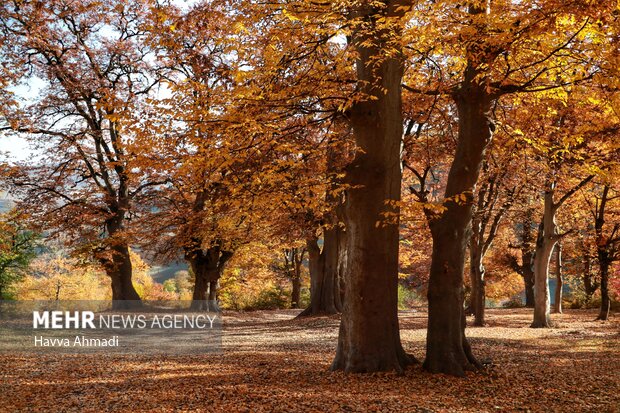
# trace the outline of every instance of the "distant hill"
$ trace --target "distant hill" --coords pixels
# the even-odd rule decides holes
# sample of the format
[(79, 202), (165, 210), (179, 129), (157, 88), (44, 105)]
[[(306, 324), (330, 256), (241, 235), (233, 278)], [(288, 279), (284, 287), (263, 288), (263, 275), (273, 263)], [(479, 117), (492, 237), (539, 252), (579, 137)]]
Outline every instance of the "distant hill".
[(188, 267), (186, 263), (181, 261), (169, 264), (165, 266), (159, 266), (153, 265), (149, 272), (154, 281), (162, 283), (168, 279), (174, 278), (176, 272), (181, 271), (187, 271)]

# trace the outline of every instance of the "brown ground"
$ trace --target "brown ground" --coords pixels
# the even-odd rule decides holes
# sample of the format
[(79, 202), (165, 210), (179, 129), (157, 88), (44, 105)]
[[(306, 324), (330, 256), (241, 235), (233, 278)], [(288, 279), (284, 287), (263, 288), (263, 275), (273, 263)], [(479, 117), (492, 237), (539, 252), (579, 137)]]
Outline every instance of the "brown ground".
[[(419, 366), (412, 367), (402, 377), (394, 374), (348, 375), (328, 371), (334, 352), (338, 321), (335, 317), (293, 320), (294, 310), (225, 314), (224, 353), (195, 356), (173, 357), (68, 355), (62, 356), (0, 356), (0, 411), (214, 411), (237, 412), (299, 412), (303, 411), (364, 412), (446, 412), (459, 411), (476, 412), (519, 411), (620, 412), (620, 317), (605, 323), (594, 321), (595, 311), (570, 310), (553, 318), (560, 324), (556, 329), (529, 329), (530, 310), (488, 310), (489, 327), (467, 329), (474, 351), (480, 359), (493, 361), (489, 370), (462, 378), (426, 374)], [(417, 357), (423, 359), (426, 313), (422, 310), (401, 313), (402, 336), (405, 347)]]

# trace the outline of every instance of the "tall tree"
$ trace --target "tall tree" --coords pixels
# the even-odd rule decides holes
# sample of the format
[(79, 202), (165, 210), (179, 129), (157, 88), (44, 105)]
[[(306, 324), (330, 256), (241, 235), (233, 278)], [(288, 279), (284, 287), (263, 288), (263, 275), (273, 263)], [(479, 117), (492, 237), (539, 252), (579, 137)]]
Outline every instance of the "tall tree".
[[(473, 356), (464, 334), (465, 320), (463, 309), (463, 271), (466, 245), (472, 214), (473, 194), (486, 148), (497, 126), (493, 110), (517, 94), (534, 93), (585, 80), (590, 75), (575, 71), (575, 76), (567, 77), (564, 73), (567, 67), (577, 67), (582, 57), (567, 59), (562, 55), (592, 21), (583, 15), (599, 11), (581, 6), (576, 1), (569, 4), (546, 4), (543, 8), (536, 2), (508, 2), (476, 1), (453, 4), (438, 2), (431, 6), (439, 9), (435, 12), (425, 14), (436, 16), (433, 21), (421, 14), (420, 20), (429, 19), (426, 36), (418, 36), (413, 30), (409, 46), (419, 59), (411, 66), (418, 69), (406, 77), (406, 89), (414, 94), (429, 95), (445, 94), (452, 98), (458, 119), (458, 132), (457, 145), (446, 184), (443, 203), (437, 209), (441, 212), (429, 222), (433, 239), (433, 256), (428, 294), (429, 304), (429, 324), (427, 338), (427, 354), (424, 366), (429, 371), (463, 375), (465, 370), (474, 370), (479, 365)], [(558, 23), (569, 35), (559, 41), (555, 35)], [(452, 39), (438, 47), (435, 39), (439, 37)], [(550, 63), (562, 58), (563, 66)], [(538, 51), (535, 56), (531, 53), (532, 47)], [(444, 46), (454, 43), (454, 49)]]
[(474, 209), (472, 217), (470, 241), (469, 239), (471, 291), (471, 309), (474, 315), (474, 326), (484, 326), (485, 302), (485, 272), (484, 259), (492, 245), (498, 233), (499, 228), (502, 221), (519, 195), (523, 185), (510, 181), (509, 171), (514, 171), (514, 160), (509, 147), (504, 158), (499, 161), (492, 157), (483, 166), (483, 177), (480, 187), (476, 190)]
[(382, 1), (366, 4), (352, 3), (348, 22), (351, 27), (350, 43), (357, 55), (356, 68), (358, 88), (365, 96), (350, 108), (348, 115), (358, 149), (354, 159), (346, 170), (345, 182), (348, 186), (344, 211), (348, 252), (346, 274), (345, 295), (336, 356), (331, 368), (351, 372), (366, 372), (390, 370), (401, 371), (415, 360), (403, 350), (400, 340), (397, 311), (399, 229), (398, 222), (383, 223), (386, 213), (398, 215), (398, 208), (394, 203), (400, 200), (401, 183), (400, 150), (403, 131), (401, 85), (404, 70), (401, 47), (401, 34), (403, 22), (402, 5), (396, 1)]
[(31, 97), (3, 115), (7, 125), (4, 129), (29, 138), (39, 148), (39, 156), (33, 162), (15, 166), (8, 180), (13, 191), (18, 194), (18, 208), (31, 211), (32, 221), (51, 235), (63, 234), (73, 247), (97, 260), (105, 269), (111, 281), (114, 300), (140, 300), (132, 284), (132, 267), (129, 252), (131, 237), (127, 230), (127, 223), (140, 209), (140, 198), (160, 183), (158, 177), (148, 173), (137, 161), (143, 148), (134, 146), (135, 136), (129, 129), (129, 125), (140, 124), (134, 116), (138, 103), (148, 96), (154, 83), (149, 73), (148, 63), (149, 49), (142, 44), (144, 34), (141, 26), (148, 7), (142, 2), (127, 3), (123, 1), (108, 2), (104, 5), (98, 1), (75, 2), (53, 1), (13, 1), (4, 3), (0, 9), (0, 29), (2, 33), (2, 59), (20, 63), (13, 68), (21, 72), (15, 81), (30, 82), (37, 80), (45, 84), (40, 94)]

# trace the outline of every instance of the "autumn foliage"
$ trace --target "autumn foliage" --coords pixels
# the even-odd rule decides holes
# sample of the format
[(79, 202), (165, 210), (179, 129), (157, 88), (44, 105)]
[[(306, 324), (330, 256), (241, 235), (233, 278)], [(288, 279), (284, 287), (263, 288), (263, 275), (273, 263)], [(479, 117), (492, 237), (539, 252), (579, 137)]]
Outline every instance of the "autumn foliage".
[[(487, 326), (486, 308), (531, 306), (531, 327), (552, 328), (564, 307), (598, 307), (598, 320), (608, 320), (620, 297), (620, 9), (616, 1), (395, 1), (282, 1), (218, 0), (187, 3), (150, 0), (12, 0), (0, 6), (0, 142), (8, 151), (0, 161), (0, 189), (7, 192), (17, 212), (0, 217), (0, 294), (21, 299), (112, 299), (116, 303), (145, 300), (191, 300), (194, 309), (248, 310), (305, 307), (299, 317), (342, 314), (332, 369), (358, 373), (392, 371), (402, 372), (420, 361), (428, 372), (464, 376), (489, 364), (476, 355), (476, 339), (470, 340), (467, 316), (477, 328)], [(418, 359), (402, 344), (398, 310), (405, 302), (428, 307), (425, 358)], [(155, 269), (174, 264), (184, 269), (154, 280)], [(14, 142), (27, 142), (28, 156), (18, 158), (9, 150)], [(44, 240), (39, 251), (31, 245), (35, 238)]]

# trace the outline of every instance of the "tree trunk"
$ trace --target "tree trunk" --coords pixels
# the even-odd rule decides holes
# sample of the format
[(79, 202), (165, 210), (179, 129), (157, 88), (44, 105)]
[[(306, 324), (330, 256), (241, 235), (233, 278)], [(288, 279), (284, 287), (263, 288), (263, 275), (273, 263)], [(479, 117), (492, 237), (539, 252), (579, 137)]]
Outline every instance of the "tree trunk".
[(563, 281), (563, 276), (562, 271), (563, 267), (562, 258), (562, 244), (558, 242), (556, 249), (556, 288), (554, 298), (554, 313), (559, 313), (560, 315), (563, 311), (562, 306), (563, 293), (562, 295)]
[(306, 244), (309, 255), (309, 267), (311, 287), (311, 300), (310, 305), (298, 316), (300, 317), (324, 314), (335, 314), (341, 311), (339, 266), (340, 252), (340, 241), (338, 238), (344, 235), (341, 229), (337, 228), (326, 229), (324, 233), (324, 242), (322, 251), (319, 249), (317, 238), (307, 239)]
[(600, 275), (601, 275), (600, 283), (601, 299), (601, 305), (599, 314), (596, 320), (608, 320), (611, 302), (610, 302), (608, 285), (609, 273), (609, 262), (607, 257), (603, 256), (601, 260), (601, 255), (599, 250)]
[(471, 310), (474, 316), (474, 326), (485, 326), (485, 303), (486, 299), (485, 294), (485, 269), (482, 260), (482, 255), (477, 246), (470, 245), (470, 277), (472, 286), (471, 291)]
[(528, 209), (522, 224), (523, 226), (521, 250), (522, 264), (522, 268), (521, 272), (524, 282), (526, 307), (533, 308), (534, 306), (534, 273), (533, 269), (534, 253), (533, 246), (532, 246), (534, 238), (532, 233), (533, 215), (533, 211)]
[(433, 242), (433, 246), (428, 295), (429, 306), (427, 340), (427, 352), (424, 368), (431, 372), (463, 376), (465, 371), (477, 369), (480, 365), (473, 356), (470, 346), (465, 336), (465, 314), (463, 308), (464, 293), (463, 288), (463, 272), (466, 246), (472, 217), (473, 193), (479, 174), (485, 150), (491, 139), (491, 127), (488, 113), (491, 103), (483, 85), (476, 82), (477, 72), (473, 66), (468, 66), (462, 90), (454, 96), (457, 105), (459, 121), (459, 134), (455, 156), (449, 172), (445, 195), (444, 211), (440, 216), (429, 221)]
[(614, 259), (613, 244), (619, 240), (614, 240), (614, 236), (620, 229), (620, 224), (616, 224), (611, 232), (611, 236), (605, 236), (603, 232), (605, 221), (606, 206), (609, 199), (610, 185), (605, 185), (603, 189), (602, 195), (596, 211), (596, 216), (595, 227), (597, 247), (597, 253), (600, 271), (600, 280), (601, 302), (600, 312), (597, 320), (608, 320), (611, 302), (610, 302), (608, 285), (609, 277), (609, 269)]
[[(217, 311), (218, 307), (216, 302), (217, 298), (217, 284), (220, 276), (220, 272), (218, 268), (209, 268), (208, 263), (200, 263), (191, 267), (195, 275), (195, 280), (194, 289), (192, 297), (192, 303), (190, 308), (194, 310)], [(194, 267), (199, 271), (197, 273)]]
[(545, 192), (543, 220), (539, 226), (534, 261), (534, 276), (535, 280), (534, 289), (534, 320), (530, 327), (537, 328), (546, 328), (551, 327), (550, 310), (550, 298), (548, 276), (551, 256), (557, 241), (555, 215), (555, 209), (553, 199), (555, 188), (555, 183), (547, 180)]
[(292, 279), (291, 309), (299, 308), (301, 292), (301, 266), (295, 263), (294, 267), (294, 271)]
[(534, 306), (534, 282), (533, 259), (534, 254), (530, 249), (524, 253), (522, 253), (523, 267), (523, 275), (525, 291), (525, 303), (526, 307), (533, 308)]
[[(400, 200), (401, 178), (400, 150), (403, 131), (401, 89), (403, 70), (402, 57), (398, 51), (401, 34), (384, 27), (391, 26), (376, 19), (394, 20), (392, 27), (401, 25), (401, 13), (397, 2), (390, 1), (383, 4), (360, 3), (351, 18), (364, 20), (366, 26), (353, 31), (351, 42), (358, 54), (356, 66), (359, 91), (370, 97), (356, 102), (350, 110), (349, 117), (358, 150), (352, 163), (347, 167), (345, 181), (348, 185), (344, 215), (347, 241), (347, 258), (345, 294), (336, 354), (331, 369), (349, 372), (401, 371), (415, 360), (405, 353), (400, 341), (397, 302), (399, 236), (399, 208), (392, 202)], [(391, 221), (386, 223), (386, 213), (390, 214)]]
[(219, 307), (217, 304), (217, 283), (223, 272), (226, 262), (233, 256), (232, 252), (226, 251), (221, 251), (220, 245), (216, 245), (204, 250), (199, 246), (202, 244), (195, 239), (192, 245), (186, 247), (185, 257), (194, 275), (195, 279), (192, 301), (190, 308), (197, 311), (219, 311)]
[(129, 247), (125, 244), (120, 243), (111, 247), (111, 258), (105, 258), (102, 260), (106, 273), (111, 278), (113, 307), (115, 309), (120, 309), (133, 308), (141, 306), (140, 301), (141, 300), (132, 283), (132, 265), (130, 256)]
[(592, 297), (598, 288), (598, 283), (594, 279), (592, 274), (591, 257), (588, 252), (585, 252), (583, 257), (584, 269), (583, 281), (584, 285), (584, 291), (586, 296), (585, 301), (585, 305), (587, 309), (589, 307), (592, 300)]
[(216, 279), (215, 281), (211, 281), (209, 284), (209, 298), (208, 296), (209, 301), (216, 301), (217, 299), (218, 282)]

